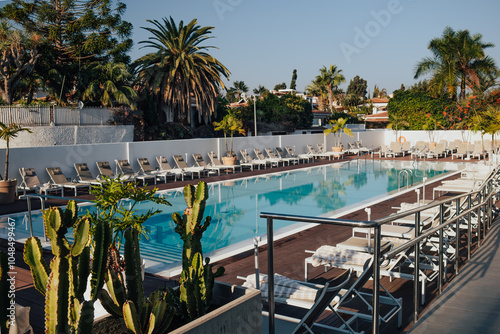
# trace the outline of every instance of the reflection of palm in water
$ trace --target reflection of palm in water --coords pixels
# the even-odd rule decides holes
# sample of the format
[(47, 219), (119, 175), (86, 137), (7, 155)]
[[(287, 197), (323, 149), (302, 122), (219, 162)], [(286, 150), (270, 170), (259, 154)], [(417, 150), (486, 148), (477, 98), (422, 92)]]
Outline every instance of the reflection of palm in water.
[(312, 192), (314, 187), (312, 183), (304, 185), (295, 187), (288, 188), (284, 190), (280, 191), (276, 191), (265, 193), (260, 196), (267, 200), (270, 206), (273, 206), (281, 202), (286, 203), (290, 205), (296, 204), (304, 198), (308, 197)]
[(238, 221), (243, 217), (246, 211), (235, 206), (234, 199), (234, 190), (232, 186), (229, 186), (224, 192), (226, 196), (225, 205), (218, 210), (216, 204), (214, 207), (211, 224), (208, 230), (209, 232), (208, 238), (212, 239), (212, 244), (220, 246), (222, 243), (228, 245), (232, 243), (235, 238), (231, 235), (234, 230), (233, 228)]
[(353, 185), (355, 189), (359, 189), (368, 183), (368, 179), (367, 174), (366, 172), (360, 172), (356, 174), (354, 174), (349, 176), (347, 181), (345, 183), (344, 181), (344, 186)]
[(337, 180), (321, 181), (320, 186), (315, 192), (313, 196), (318, 206), (322, 208), (324, 212), (332, 211), (341, 207), (345, 206), (346, 202), (344, 198), (343, 198), (346, 194), (346, 185), (348, 185), (349, 181), (343, 182)]

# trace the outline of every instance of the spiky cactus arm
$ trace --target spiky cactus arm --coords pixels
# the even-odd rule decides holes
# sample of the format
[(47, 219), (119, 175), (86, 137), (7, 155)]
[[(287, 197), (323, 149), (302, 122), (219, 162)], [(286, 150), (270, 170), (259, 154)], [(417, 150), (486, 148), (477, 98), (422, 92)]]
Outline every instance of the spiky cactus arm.
[[(60, 208), (51, 208), (44, 211), (43, 215), (46, 234), (50, 239), (53, 256), (49, 270), (42, 256), (41, 242), (36, 238), (29, 238), (25, 244), (24, 253), (25, 262), (30, 266), (35, 286), (45, 297), (45, 327), (47, 333), (87, 333), (94, 318), (93, 300), (88, 302), (83, 300), (83, 294), (85, 290), (89, 274), (90, 248), (90, 220), (86, 218), (78, 220), (76, 203), (70, 200), (64, 213)], [(73, 243), (69, 243), (65, 236), (69, 228), (73, 228)], [(95, 261), (100, 262), (104, 261), (98, 259)]]
[(92, 267), (91, 284), (91, 300), (94, 301), (98, 298), (98, 294), (104, 284), (106, 272), (106, 266), (108, 255), (108, 251), (110, 247), (112, 235), (110, 226), (106, 222), (98, 221), (95, 228), (94, 235), (94, 247)]
[(45, 260), (42, 256), (43, 252), (40, 240), (36, 237), (29, 237), (25, 243), (23, 254), (24, 262), (29, 265), (35, 288), (43, 295), (45, 296), (46, 292), (47, 283), (50, 271), (50, 270)]
[(202, 247), (201, 240), (203, 233), (208, 227), (210, 225), (211, 217), (207, 216), (202, 223), (202, 221), (208, 197), (208, 189), (205, 182), (199, 182), (196, 190), (191, 184), (184, 187), (184, 196), (188, 207), (185, 209), (182, 217), (177, 213), (175, 213), (171, 216), (176, 224), (175, 231), (179, 234), (183, 241), (183, 270), (187, 270), (189, 268), (193, 258), (196, 253), (202, 253)]
[(124, 249), (125, 263), (125, 270), (127, 285), (127, 297), (135, 304), (137, 311), (140, 314), (142, 310), (142, 303), (144, 302), (143, 287), (141, 272), (139, 241), (139, 234), (137, 230), (133, 228), (130, 228), (125, 231), (125, 245)]

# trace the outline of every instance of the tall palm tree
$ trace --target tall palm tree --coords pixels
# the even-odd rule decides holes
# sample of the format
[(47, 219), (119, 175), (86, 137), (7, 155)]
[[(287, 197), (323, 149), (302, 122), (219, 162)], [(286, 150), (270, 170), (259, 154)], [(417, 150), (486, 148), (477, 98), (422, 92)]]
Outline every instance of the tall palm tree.
[(495, 46), (491, 43), (482, 43), (482, 34), (477, 34), (471, 35), (468, 30), (463, 30), (455, 31), (448, 26), (444, 31), (442, 37), (431, 40), (428, 47), (434, 56), (425, 58), (418, 63), (415, 70), (415, 79), (425, 74), (432, 73), (432, 78), (429, 82), (435, 91), (444, 90), (452, 97), (456, 96), (457, 87), (460, 86), (460, 99), (465, 99), (466, 87), (471, 86), (480, 87), (481, 81), (490, 79), (498, 73), (494, 60), (490, 57), (485, 55), (484, 49)]
[(320, 74), (316, 78), (317, 84), (325, 87), (328, 93), (328, 97), (330, 109), (331, 113), (334, 110), (333, 105), (334, 95), (334, 91), (338, 90), (338, 86), (340, 83), (345, 82), (345, 78), (342, 73), (342, 69), (338, 69), (336, 65), (329, 65), (329, 67), (323, 66), (320, 70)]
[(320, 85), (317, 79), (315, 79), (308, 85), (306, 87), (307, 94), (313, 96), (318, 97), (318, 110), (322, 110), (321, 111), (325, 110), (324, 105), (324, 101), (327, 100), (327, 92), (325, 87)]
[(20, 132), (24, 132), (32, 133), (29, 128), (24, 128), (14, 123), (7, 125), (1, 122), (0, 123), (0, 138), (6, 142), (6, 150), (5, 165), (4, 180), (8, 180), (9, 155), (10, 141), (17, 137)]
[(268, 90), (268, 89), (264, 87), (266, 86), (260, 85), (257, 87), (259, 88), (253, 89), (253, 93), (256, 94), (262, 95), (263, 94), (269, 91)]
[(92, 73), (91, 81), (83, 93), (82, 98), (94, 101), (99, 101), (103, 106), (110, 107), (117, 105), (125, 105), (135, 109), (135, 99), (138, 97), (135, 91), (131, 86), (131, 80), (132, 76), (124, 64), (111, 62), (106, 64), (97, 63), (91, 66), (90, 74)]
[(243, 93), (245, 93), (249, 90), (244, 81), (234, 81), (233, 83), (233, 87), (229, 88), (228, 90), (228, 94), (229, 100), (234, 102), (240, 100)]
[(213, 27), (199, 27), (195, 18), (186, 25), (181, 20), (178, 26), (171, 17), (168, 19), (164, 18), (162, 23), (156, 20), (148, 20), (155, 28), (143, 28), (153, 35), (149, 40), (138, 42), (157, 51), (146, 55), (136, 61), (133, 65), (137, 72), (138, 84), (148, 89), (158, 97), (160, 109), (165, 113), (167, 122), (178, 121), (185, 123), (191, 123), (191, 106), (193, 101), (198, 112), (198, 119), (201, 123), (203, 117), (206, 123), (210, 122), (211, 115), (216, 112), (218, 94), (220, 89), (226, 89), (222, 77), (228, 78), (230, 73), (226, 67), (206, 51), (216, 47), (202, 45), (206, 40), (210, 39)]

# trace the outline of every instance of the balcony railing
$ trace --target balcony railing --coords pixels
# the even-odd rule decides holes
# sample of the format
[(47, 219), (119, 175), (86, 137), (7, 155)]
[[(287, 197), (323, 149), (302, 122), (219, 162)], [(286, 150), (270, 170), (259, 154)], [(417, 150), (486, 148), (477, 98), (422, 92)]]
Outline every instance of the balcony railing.
[[(438, 291), (441, 295), (445, 274), (444, 266), (445, 246), (444, 233), (445, 229), (455, 228), (455, 274), (459, 275), (459, 242), (461, 233), (467, 233), (467, 260), (471, 258), (471, 244), (473, 230), (472, 225), (472, 214), (477, 218), (477, 226), (475, 231), (479, 247), (492, 223), (494, 200), (498, 200), (498, 183), (500, 179), (500, 168), (496, 167), (479, 190), (432, 203), (376, 220), (368, 221), (352, 220), (277, 214), (262, 212), (259, 217), (267, 219), (268, 269), (268, 290), (269, 333), (275, 333), (274, 267), (273, 230), (273, 220), (280, 220), (305, 223), (345, 226), (360, 228), (374, 229), (373, 262), (374, 267), (373, 278), (373, 286), (378, 287), (380, 283), (380, 265), (382, 261), (390, 259), (412, 247), (414, 248), (415, 259), (420, 259), (421, 250), (420, 245), (426, 239), (436, 235), (439, 241), (437, 253), (439, 263), (438, 276)], [(421, 212), (439, 206), (439, 224), (421, 235), (419, 229), (415, 227), (415, 237), (402, 245), (381, 255), (381, 226), (390, 222), (413, 215), (416, 227), (421, 226)], [(414, 323), (418, 320), (419, 311), (420, 281), (420, 261), (414, 261), (413, 283)], [(373, 315), (372, 332), (378, 334), (380, 323), (380, 289), (373, 288)], [(445, 218), (445, 211), (452, 206), (454, 207), (454, 213)], [(460, 223), (467, 224), (466, 232), (461, 232)]]

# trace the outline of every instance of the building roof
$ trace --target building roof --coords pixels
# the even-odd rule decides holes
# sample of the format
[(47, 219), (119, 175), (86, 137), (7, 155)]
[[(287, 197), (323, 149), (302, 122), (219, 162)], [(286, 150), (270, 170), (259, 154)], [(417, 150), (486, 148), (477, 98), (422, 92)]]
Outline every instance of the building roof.
[(378, 103), (388, 103), (390, 99), (388, 98), (373, 98), (368, 100), (367, 101), (367, 102)]
[(388, 112), (382, 112), (377, 114), (367, 115), (365, 117), (365, 121), (368, 122), (388, 122), (389, 120), (388, 116)]

